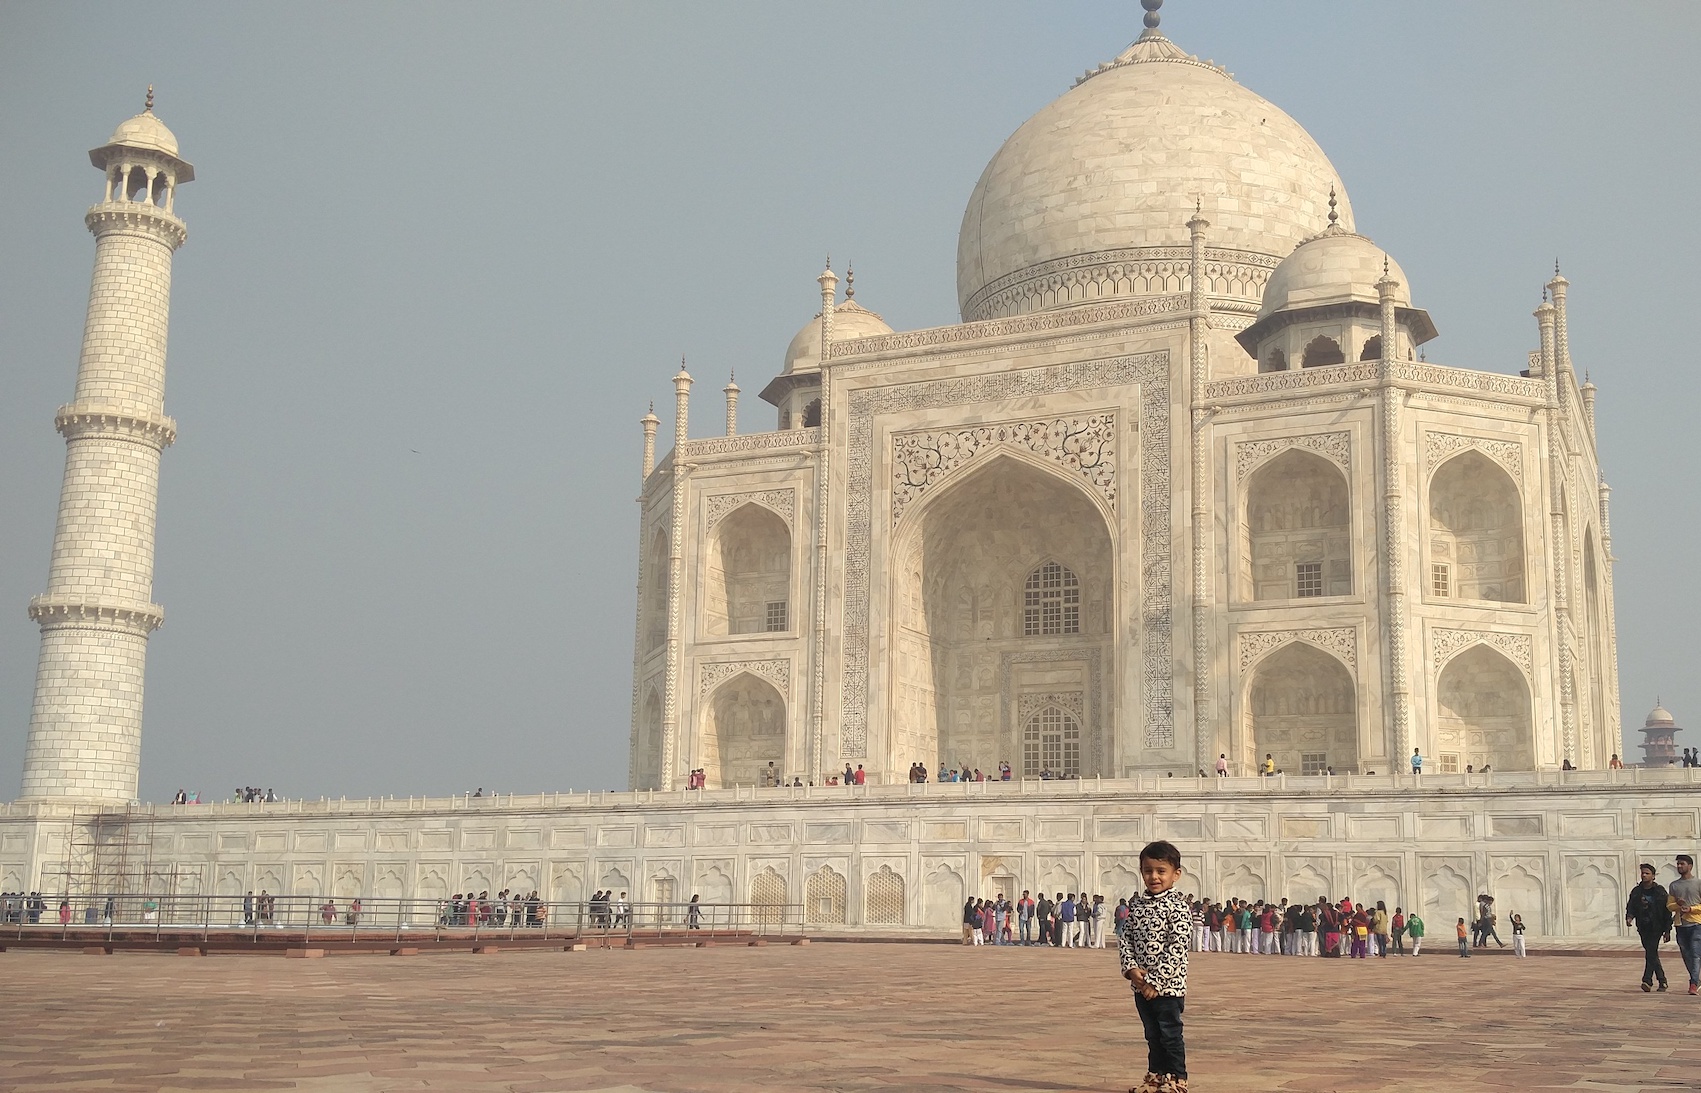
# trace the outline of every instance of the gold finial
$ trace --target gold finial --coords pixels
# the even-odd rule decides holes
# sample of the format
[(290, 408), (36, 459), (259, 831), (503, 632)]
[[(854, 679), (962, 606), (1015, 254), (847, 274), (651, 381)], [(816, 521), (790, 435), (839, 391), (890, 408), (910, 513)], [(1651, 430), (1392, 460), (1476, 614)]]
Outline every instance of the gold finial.
[(846, 283), (846, 298), (847, 302), (854, 297), (854, 268), (849, 264), (847, 264)]
[(826, 256), (825, 269), (831, 271), (831, 262), (830, 253)]
[(1383, 269), (1383, 275), (1386, 279), (1389, 275), (1390, 264), (1388, 256), (1385, 252), (1384, 256)]
[(1558, 258), (1556, 257), (1554, 265), (1554, 274), (1557, 279), (1560, 275), (1560, 263)]
[(1337, 209), (1337, 195), (1335, 186), (1331, 185), (1329, 200), (1329, 211), (1328, 218), (1330, 227), (1334, 227), (1338, 225), (1339, 215)]
[(154, 105), (154, 86), (150, 84), (147, 89), (144, 113), (151, 113)]
[(648, 412), (653, 415), (654, 409), (654, 402), (652, 398), (649, 403), (649, 408)]

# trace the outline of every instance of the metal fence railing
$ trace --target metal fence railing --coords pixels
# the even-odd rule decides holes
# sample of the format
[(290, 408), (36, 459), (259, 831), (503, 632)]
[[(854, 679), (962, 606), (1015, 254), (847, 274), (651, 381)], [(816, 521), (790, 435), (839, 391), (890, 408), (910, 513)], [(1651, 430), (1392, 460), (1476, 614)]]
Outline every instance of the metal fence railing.
[(197, 933), (202, 937), (299, 937), (316, 940), (445, 937), (478, 939), (623, 940), (631, 938), (713, 939), (717, 937), (801, 935), (806, 925), (803, 905), (782, 903), (568, 902), (506, 900), (391, 898), (338, 899), (329, 897), (123, 894), (97, 898), (45, 899), (43, 907), (33, 907), (27, 897), (8, 897), (0, 908), (0, 936), (75, 936), (176, 937)]

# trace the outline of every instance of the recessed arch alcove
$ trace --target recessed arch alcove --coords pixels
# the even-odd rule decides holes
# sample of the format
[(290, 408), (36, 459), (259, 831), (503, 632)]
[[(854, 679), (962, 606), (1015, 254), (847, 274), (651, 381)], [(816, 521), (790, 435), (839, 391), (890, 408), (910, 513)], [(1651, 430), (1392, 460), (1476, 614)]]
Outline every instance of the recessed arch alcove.
[(900, 768), (914, 761), (995, 770), (1001, 760), (1023, 769), (1023, 728), (1017, 706), (1044, 697), (1074, 711), (1081, 737), (1079, 771), (1085, 777), (1099, 772), (1101, 759), (1089, 726), (1108, 696), (1092, 693), (1100, 662), (1108, 662), (1113, 603), (1114, 552), (1110, 528), (1099, 502), (1064, 471), (1018, 455), (998, 453), (936, 485), (906, 512), (893, 541), (893, 762)]
[(697, 767), (702, 768), (710, 788), (759, 784), (770, 762), (777, 772), (784, 772), (787, 719), (786, 702), (774, 685), (749, 673), (740, 673), (722, 683), (712, 694), (706, 710)]
[(1359, 761), (1359, 736), (1356, 689), (1352, 675), (1340, 660), (1309, 642), (1293, 641), (1257, 661), (1247, 685), (1241, 755), (1245, 770), (1253, 770), (1270, 755), (1278, 770), (1291, 775), (1319, 774), (1330, 768), (1337, 774), (1357, 773)]
[(1522, 501), (1517, 485), (1503, 468), (1478, 450), (1471, 448), (1449, 459), (1436, 470), (1429, 484), (1431, 569), (1428, 586), (1432, 597), (1517, 603), (1527, 603)]
[(1353, 590), (1350, 495), (1346, 478), (1338, 466), (1306, 450), (1291, 448), (1258, 467), (1247, 480), (1240, 570), (1242, 595), (1255, 601), (1350, 595)]
[(731, 635), (789, 631), (792, 627), (790, 597), (791, 533), (784, 519), (768, 508), (752, 502), (744, 504), (721, 519), (712, 530), (708, 544), (703, 619), (704, 631), (709, 635)]
[(1477, 644), (1455, 655), (1444, 667), (1437, 682), (1438, 709), (1438, 750), (1443, 757), (1456, 755), (1461, 770), (1466, 764), (1477, 770), (1488, 764), (1495, 770), (1532, 770), (1535, 762), (1530, 693), (1525, 677), (1516, 665), (1488, 645)]

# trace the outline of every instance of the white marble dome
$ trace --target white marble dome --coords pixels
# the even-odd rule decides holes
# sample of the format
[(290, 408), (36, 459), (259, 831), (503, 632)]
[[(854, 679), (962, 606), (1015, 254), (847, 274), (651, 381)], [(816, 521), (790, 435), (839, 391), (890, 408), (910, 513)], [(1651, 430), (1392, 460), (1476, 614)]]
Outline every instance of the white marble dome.
[(162, 152), (173, 157), (179, 156), (179, 146), (174, 134), (151, 111), (147, 110), (121, 123), (108, 142), (109, 145), (122, 145)]
[[(892, 333), (891, 329), (878, 314), (864, 308), (853, 299), (847, 299), (834, 307), (834, 329), (833, 336), (835, 343), (845, 340)], [(786, 352), (783, 370), (784, 374), (818, 369), (822, 355), (821, 317), (818, 312), (815, 317), (802, 327), (791, 341)]]
[[(1186, 247), (1196, 199), (1209, 226), (1207, 247), (1262, 256), (1265, 269), (1326, 227), (1330, 189), (1342, 189), (1337, 173), (1319, 146), (1296, 121), (1214, 65), (1190, 56), (1155, 32), (1149, 32), (1110, 63), (1098, 68), (1019, 127), (989, 163), (970, 197), (958, 239), (958, 292), (964, 321), (1069, 305), (1083, 300), (1023, 291), (1022, 287), (1101, 260), (1133, 259), (1139, 249)], [(1112, 275), (1089, 295), (1171, 295), (1175, 287)], [(1351, 206), (1342, 192), (1339, 205), (1343, 228), (1353, 229)]]
[(1301, 243), (1270, 275), (1259, 312), (1260, 319), (1281, 310), (1350, 301), (1380, 304), (1380, 292), (1375, 285), (1383, 278), (1385, 260), (1388, 275), (1400, 284), (1394, 295), (1399, 307), (1411, 307), (1410, 287), (1403, 270), (1369, 238), (1335, 227)]

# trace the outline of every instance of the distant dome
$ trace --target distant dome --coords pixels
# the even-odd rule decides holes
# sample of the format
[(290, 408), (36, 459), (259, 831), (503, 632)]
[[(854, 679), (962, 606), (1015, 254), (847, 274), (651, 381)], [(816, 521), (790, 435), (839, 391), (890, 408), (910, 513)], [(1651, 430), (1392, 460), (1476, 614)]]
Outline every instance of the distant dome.
[[(1311, 136), (1283, 111), (1239, 84), (1225, 71), (1186, 53), (1152, 30), (1111, 62), (1094, 71), (1023, 124), (993, 157), (973, 191), (962, 222), (958, 250), (958, 301), (965, 321), (1087, 303), (1101, 298), (1172, 294), (1178, 291), (1166, 277), (1138, 278), (1125, 268), (1104, 273), (1084, 297), (1064, 281), (1079, 279), (1084, 267), (1159, 259), (1186, 261), (1186, 254), (1129, 254), (1145, 248), (1185, 248), (1196, 201), (1208, 222), (1207, 247), (1256, 255), (1265, 270), (1326, 226), (1330, 187), (1341, 187), (1335, 169)], [(1342, 227), (1353, 229), (1350, 203), (1340, 194)]]
[(179, 146), (174, 134), (151, 111), (147, 110), (121, 123), (108, 141), (108, 145), (121, 145), (158, 151), (174, 157), (179, 155)]
[(1280, 310), (1349, 301), (1380, 304), (1380, 293), (1376, 286), (1384, 275), (1383, 262), (1387, 261), (1387, 274), (1400, 284), (1394, 293), (1398, 307), (1411, 306), (1410, 287), (1403, 270), (1368, 238), (1335, 226), (1301, 243), (1269, 276), (1259, 313), (1260, 319)]
[(1662, 706), (1658, 705), (1648, 714), (1645, 720), (1645, 727), (1666, 727), (1675, 726), (1674, 716)]
[[(834, 306), (833, 337), (835, 342), (892, 333), (891, 329), (878, 314), (864, 308), (852, 298)], [(803, 326), (791, 341), (786, 352), (783, 374), (818, 369), (822, 355), (821, 316), (818, 312), (811, 321)]]

